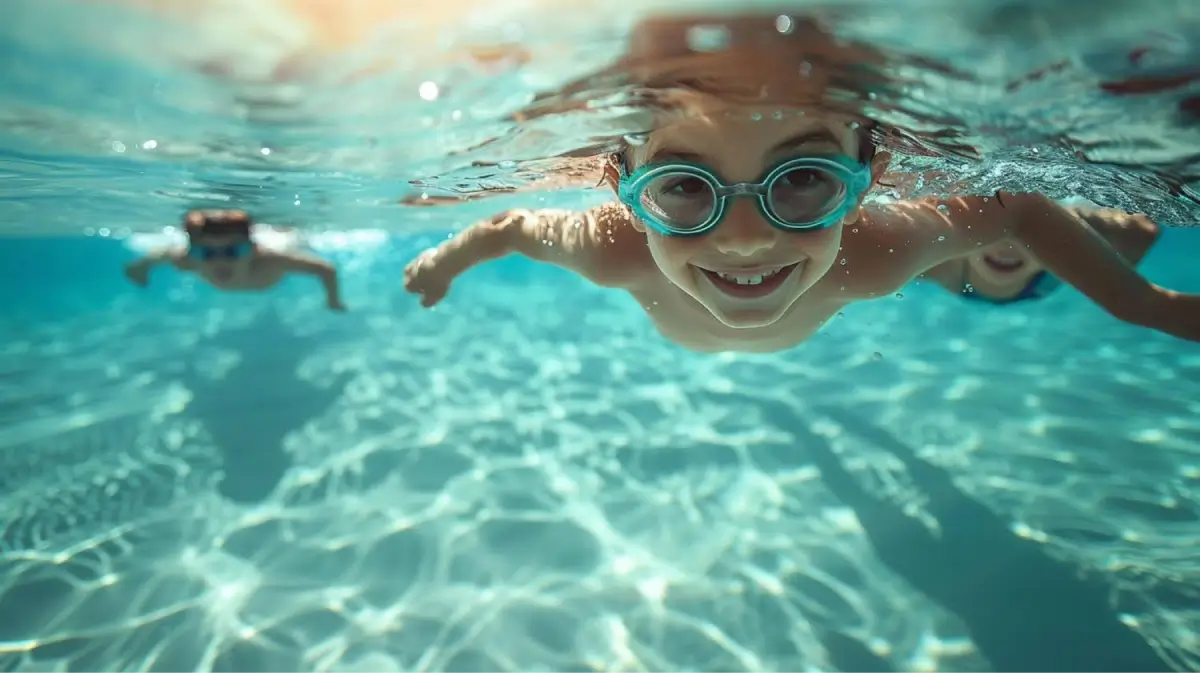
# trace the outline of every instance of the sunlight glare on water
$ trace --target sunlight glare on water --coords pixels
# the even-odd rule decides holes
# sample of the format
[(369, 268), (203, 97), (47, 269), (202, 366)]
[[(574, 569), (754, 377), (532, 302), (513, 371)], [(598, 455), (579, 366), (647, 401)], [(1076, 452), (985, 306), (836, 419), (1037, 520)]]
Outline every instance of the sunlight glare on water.
[[(159, 3), (174, 9), (157, 18), (107, 2), (18, 1), (3, 36), (3, 185), (17, 214), (6, 231), (37, 221), (37, 233), (77, 233), (84, 213), (94, 229), (155, 231), (193, 203), (249, 202), (269, 221), (303, 227), (437, 229), (426, 212), (397, 212), (397, 201), (439, 188), (455, 193), (512, 188), (538, 178), (539, 170), (520, 166), (638, 130), (642, 122), (625, 107), (621, 82), (598, 80), (572, 98), (592, 98), (587, 107), (521, 121), (513, 117), (540, 95), (601, 70), (621, 54), (630, 25), (654, 5), (632, 10), (574, 0), (534, 3), (450, 3), (443, 13), (400, 14), (386, 3), (360, 0), (333, 14), (342, 22), (321, 33), (266, 1), (227, 12), (222, 4)], [(1200, 22), (1194, 4), (1167, 1), (1146, 7), (1112, 0), (1088, 7), (1086, 22), (1073, 5), (925, 1), (812, 5), (846, 41), (871, 46), (879, 73), (842, 82), (848, 93), (865, 97), (865, 112), (893, 128), (899, 171), (928, 176), (903, 188), (903, 196), (952, 191), (1039, 190), (1060, 198), (1079, 197), (1185, 225), (1196, 217), (1196, 151), (1200, 141), (1194, 86), (1178, 85), (1138, 95), (1111, 95), (1112, 82), (1193, 75), (1198, 52), (1188, 38)], [(720, 48), (721, 27), (698, 27), (695, 47)], [(589, 203), (587, 194), (567, 195), (568, 203)], [(488, 214), (486, 209), (466, 209), (457, 218)], [(679, 13), (692, 5), (669, 3)], [(67, 12), (80, 21), (58, 21)]]

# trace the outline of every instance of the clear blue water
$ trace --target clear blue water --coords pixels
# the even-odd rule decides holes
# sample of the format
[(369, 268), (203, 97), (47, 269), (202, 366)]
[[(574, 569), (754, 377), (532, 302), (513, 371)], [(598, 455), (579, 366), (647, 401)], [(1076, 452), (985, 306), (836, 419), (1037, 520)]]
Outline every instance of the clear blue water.
[[(573, 207), (596, 199), (590, 192), (510, 196), (451, 208), (399, 209), (400, 174), (433, 176), (461, 159), (437, 158), (437, 142), (393, 174), (288, 166), (245, 167), (228, 147), (242, 147), (207, 122), (171, 128), (152, 112), (157, 138), (223, 136), (227, 144), (165, 157), (110, 156), (115, 138), (151, 137), (97, 129), (128, 117), (66, 97), (54, 104), (64, 119), (88, 123), (9, 127), (0, 146), (0, 670), (1197, 670), (1200, 667), (1200, 352), (1192, 345), (1114, 321), (1069, 288), (1045, 300), (1011, 307), (976, 305), (926, 285), (852, 307), (803, 347), (773, 355), (694, 355), (664, 342), (631, 299), (521, 258), (471, 270), (436, 309), (423, 311), (399, 286), (403, 268), (419, 252), (480, 215), (533, 198), (539, 205)], [(313, 285), (296, 279), (266, 294), (230, 296), (164, 270), (147, 290), (132, 289), (119, 272), (139, 244), (128, 231), (157, 232), (205, 189), (287, 213), (339, 265), (350, 312), (330, 314)], [(1170, 228), (1140, 267), (1153, 282), (1200, 292), (1200, 228)], [(1044, 184), (1105, 196), (1113, 166), (1054, 165)], [(1188, 226), (1191, 204), (1162, 192), (1121, 194)], [(2, 101), (7, 115), (35, 102), (25, 90)], [(1003, 162), (966, 171), (982, 188)], [(45, 55), (22, 63), (29, 69), (60, 73)], [(441, 149), (472, 144), (443, 129)]]
[[(127, 289), (112, 271), (133, 254), (117, 241), (9, 239), (0, 248), (6, 301), (2, 379), (4, 529), (0, 602), (0, 662), (27, 670), (187, 669), (262, 670), (392, 666), (398, 670), (603, 667), (698, 670), (871, 668), (877, 656), (896, 668), (987, 669), (975, 644), (982, 640), (1000, 669), (1134, 668), (1149, 656), (1118, 638), (1087, 642), (1092, 653), (1022, 638), (1012, 622), (1050, 630), (1125, 618), (1181, 669), (1196, 662), (1194, 592), (1200, 510), (1200, 356), (1186, 344), (1114, 322), (1071, 291), (1018, 310), (974, 306), (924, 286), (853, 309), (801, 350), (770, 356), (699, 356), (663, 343), (631, 301), (590, 287), (566, 273), (514, 258), (471, 272), (436, 311), (422, 311), (396, 288), (396, 277), (423, 242), (404, 237), (333, 255), (347, 266), (349, 314), (329, 315), (300, 280), (266, 296), (228, 297), (166, 273), (142, 293)], [(1170, 230), (1144, 267), (1156, 282), (1200, 291), (1192, 260), (1200, 231)], [(1091, 572), (1099, 597), (1076, 585), (1074, 566)], [(1103, 602), (1109, 588), (1121, 588), (1114, 612)]]

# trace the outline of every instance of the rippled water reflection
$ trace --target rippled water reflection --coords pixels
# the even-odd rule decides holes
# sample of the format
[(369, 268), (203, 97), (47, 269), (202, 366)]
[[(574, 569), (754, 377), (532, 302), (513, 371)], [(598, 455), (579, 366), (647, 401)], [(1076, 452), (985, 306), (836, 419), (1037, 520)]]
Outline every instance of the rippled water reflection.
[[(511, 190), (547, 175), (541, 159), (583, 154), (644, 124), (629, 106), (631, 95), (647, 85), (645, 68), (628, 36), (639, 16), (585, 0), (546, 0), (549, 10), (516, 3), (497, 9), (462, 0), (399, 19), (388, 3), (357, 0), (332, 11), (313, 0), (303, 4), (322, 30), (276, 8), (284, 2), (247, 6), (144, 1), (135, 3), (16, 0), (13, 20), (1, 32), (1, 194), (11, 215), (4, 233), (77, 232), (82, 228), (154, 231), (189, 206), (235, 200), (267, 219), (307, 227), (381, 227), (400, 231), (420, 228), (430, 216), (397, 206), (405, 197)], [(1196, 220), (1200, 122), (1197, 118), (1200, 6), (1180, 1), (1147, 6), (1114, 1), (1091, 4), (909, 1), (794, 5), (795, 11), (759, 23), (779, 39), (815, 17), (835, 38), (792, 42), (769, 53), (793, 64), (796, 79), (821, 78), (829, 85), (818, 93), (824, 103), (852, 107), (883, 124), (885, 144), (898, 153), (896, 173), (917, 173), (880, 197), (960, 191), (1039, 190), (1059, 198), (1079, 196), (1181, 225)], [(687, 46), (699, 54), (726, 46), (717, 16), (690, 29)], [(596, 177), (584, 162), (568, 185), (581, 188)], [(651, 51), (654, 59), (682, 57)]]

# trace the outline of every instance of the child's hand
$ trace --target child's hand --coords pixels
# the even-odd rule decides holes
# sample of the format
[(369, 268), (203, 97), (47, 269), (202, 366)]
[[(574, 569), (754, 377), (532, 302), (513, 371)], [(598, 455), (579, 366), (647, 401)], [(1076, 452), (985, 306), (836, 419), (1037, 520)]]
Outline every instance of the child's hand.
[(139, 287), (147, 287), (149, 280), (149, 268), (144, 264), (138, 262), (134, 262), (125, 266), (124, 273), (131, 283)]
[(407, 291), (421, 296), (421, 306), (426, 307), (431, 307), (440, 301), (446, 294), (450, 283), (455, 275), (444, 262), (444, 256), (440, 254), (440, 248), (433, 248), (425, 251), (407, 265), (405, 269), (405, 275), (404, 286)]
[(339, 298), (331, 298), (327, 303), (329, 310), (336, 312), (343, 312), (348, 311), (346, 307)]

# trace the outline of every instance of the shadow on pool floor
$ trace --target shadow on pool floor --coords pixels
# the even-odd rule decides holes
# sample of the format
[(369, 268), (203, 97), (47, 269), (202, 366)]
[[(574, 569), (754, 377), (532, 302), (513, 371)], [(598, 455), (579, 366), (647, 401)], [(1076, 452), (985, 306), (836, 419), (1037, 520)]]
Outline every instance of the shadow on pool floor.
[[(1048, 556), (1038, 543), (1015, 536), (1003, 519), (959, 490), (945, 472), (918, 458), (913, 450), (881, 427), (842, 409), (821, 406), (817, 411), (842, 425), (845, 430), (893, 454), (902, 461), (915, 484), (928, 497), (927, 509), (940, 523), (941, 536), (934, 536), (921, 523), (863, 489), (844, 466), (826, 438), (807, 431), (808, 425), (787, 404), (763, 402), (773, 418), (799, 437), (801, 447), (821, 471), (823, 483), (856, 514), (878, 556), (889, 568), (963, 621), (980, 652), (997, 671), (1163, 671), (1171, 669), (1142, 637), (1122, 623), (1110, 602), (1111, 586), (1101, 579), (1084, 575), (1079, 568)], [(845, 662), (851, 670), (880, 670), (858, 657)]]
[(292, 464), (282, 445), (286, 436), (326, 410), (341, 394), (349, 375), (327, 387), (320, 387), (299, 378), (298, 367), (313, 348), (313, 339), (295, 335), (273, 310), (269, 310), (245, 328), (226, 331), (204, 345), (238, 352), (242, 360), (224, 376), (214, 380), (191, 371), (182, 382), (194, 395), (187, 412), (204, 425), (223, 457), (225, 476), (219, 487), (220, 494), (234, 501), (244, 503), (260, 502), (272, 493)]

